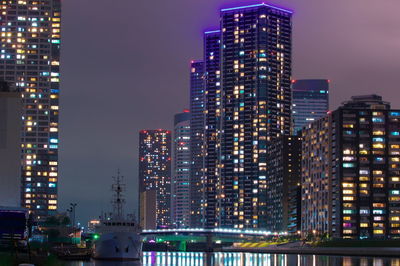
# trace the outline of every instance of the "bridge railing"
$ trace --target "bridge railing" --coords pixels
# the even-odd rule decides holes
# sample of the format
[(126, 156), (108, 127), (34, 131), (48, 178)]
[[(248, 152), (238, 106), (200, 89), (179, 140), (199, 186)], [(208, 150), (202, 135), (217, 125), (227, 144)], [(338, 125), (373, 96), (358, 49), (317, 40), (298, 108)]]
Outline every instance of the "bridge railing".
[(208, 233), (229, 234), (246, 235), (269, 236), (284, 236), (288, 235), (288, 232), (273, 232), (269, 231), (251, 230), (230, 229), (224, 228), (207, 229), (201, 228), (182, 228), (180, 229), (162, 229), (148, 230), (144, 230), (143, 229), (142, 234), (152, 234), (175, 233)]

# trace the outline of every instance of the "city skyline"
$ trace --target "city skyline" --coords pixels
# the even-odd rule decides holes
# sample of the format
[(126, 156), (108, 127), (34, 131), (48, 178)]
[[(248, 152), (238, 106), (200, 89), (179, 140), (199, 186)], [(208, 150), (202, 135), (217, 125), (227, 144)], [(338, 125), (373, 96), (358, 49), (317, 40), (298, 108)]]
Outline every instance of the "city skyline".
[[(136, 131), (142, 128), (163, 128), (172, 129), (172, 115), (188, 105), (188, 88), (187, 67), (190, 59), (201, 58), (201, 33), (205, 27), (217, 27), (218, 7), (222, 5), (229, 6), (238, 5), (221, 1), (211, 4), (204, 4), (203, 10), (198, 4), (191, 3), (194, 7), (188, 9), (188, 14), (193, 13), (199, 8), (203, 12), (209, 11), (214, 12), (204, 18), (200, 16), (195, 19), (184, 16), (190, 22), (186, 30), (182, 28), (175, 29), (170, 33), (182, 40), (195, 36), (194, 47), (183, 51), (176, 59), (157, 52), (156, 57), (161, 58), (169, 58), (171, 64), (179, 65), (178, 70), (174, 68), (172, 77), (178, 77), (178, 81), (174, 82), (161, 73), (161, 77), (144, 87), (139, 78), (136, 89), (133, 83), (125, 88), (120, 86), (116, 94), (109, 94), (110, 88), (117, 88), (111, 81), (123, 74), (97, 72), (111, 77), (110, 82), (99, 78), (88, 84), (85, 77), (79, 77), (80, 74), (71, 68), (71, 59), (67, 57), (73, 53), (74, 41), (67, 41), (66, 45), (67, 53), (64, 57), (67, 65), (64, 76), (66, 80), (63, 86), (71, 89), (65, 93), (65, 101), (61, 105), (65, 110), (64, 123), (65, 132), (61, 131), (61, 158), (64, 169), (61, 175), (61, 183), (63, 199), (60, 210), (75, 198), (72, 193), (75, 181), (82, 180), (82, 200), (78, 199), (81, 203), (77, 210), (78, 216), (87, 211), (94, 202), (104, 202), (98, 210), (93, 210), (90, 216), (97, 216), (101, 209), (109, 209), (108, 198), (101, 200), (94, 194), (103, 194), (107, 191), (110, 178), (116, 167), (120, 167), (133, 193), (136, 173), (135, 158), (137, 158), (133, 151), (137, 145)], [(341, 75), (331, 71), (332, 67), (327, 64), (326, 68), (316, 65), (305, 70), (298, 70), (306, 65), (315, 63), (315, 57), (310, 61), (303, 58), (303, 54), (313, 56), (310, 52), (301, 53), (301, 45), (305, 46), (305, 41), (298, 38), (298, 34), (311, 35), (317, 43), (320, 38), (314, 37), (315, 33), (311, 27), (310, 31), (305, 30), (307, 23), (301, 21), (306, 15), (307, 9), (289, 1), (275, 2), (274, 3), (295, 10), (295, 19), (294, 56), (301, 59), (295, 65), (293, 78), (328, 78), (332, 80), (332, 85), (333, 106), (337, 106), (341, 101), (346, 100), (350, 95), (365, 94), (373, 92), (381, 94), (385, 98), (390, 100), (390, 91), (374, 91), (379, 89), (378, 82), (367, 76), (361, 75), (350, 76), (345, 73)], [(122, 12), (122, 7), (118, 5), (112, 8), (100, 0), (98, 10), (104, 11), (108, 8)], [(86, 30), (87, 26), (74, 32), (71, 31), (70, 24), (66, 23), (66, 35), (79, 34)], [(90, 51), (80, 61), (90, 60), (90, 67), (95, 65), (96, 60)], [(81, 131), (79, 136), (72, 136), (70, 131), (67, 127), (79, 127)], [(78, 3), (65, 3), (68, 14), (68, 6), (75, 5), (86, 7), (86, 3)], [(164, 8), (171, 10), (162, 3), (153, 8), (159, 12)], [(71, 157), (73, 148), (82, 151), (78, 157)], [(138, 70), (151, 74), (151, 68), (146, 63), (143, 70)], [(106, 56), (103, 60), (110, 60), (110, 64), (114, 65), (119, 61)], [(102, 109), (110, 100), (111, 106), (105, 114)], [(387, 79), (385, 74), (378, 75), (373, 79)], [(93, 70), (87, 68), (87, 78), (94, 74)], [(76, 111), (66, 107), (74, 103), (77, 107)], [(78, 69), (84, 69), (89, 66), (85, 61)], [(122, 19), (117, 22), (119, 26), (129, 22)], [(130, 48), (135, 55), (135, 46), (131, 46), (125, 53), (129, 54)], [(389, 83), (382, 83), (382, 87), (390, 89)], [(110, 140), (102, 143), (101, 139), (108, 136)], [(382, 62), (378, 60), (374, 67), (380, 66)], [(87, 103), (81, 102), (89, 97), (91, 101)], [(163, 52), (169, 48), (167, 42), (166, 47), (162, 47)], [(322, 64), (326, 61), (321, 58), (318, 64)], [(354, 65), (350, 64), (348, 68), (351, 72)], [(82, 80), (80, 84), (71, 80), (76, 78), (77, 81)], [(143, 54), (151, 55), (150, 49)], [(117, 46), (126, 47), (117, 41)], [(387, 69), (393, 67), (389, 61)], [(347, 87), (358, 87), (353, 91)], [(399, 105), (393, 100), (392, 106)], [(98, 133), (99, 137), (93, 134), (93, 130)], [(167, 34), (164, 30), (160, 29), (162, 34)], [(129, 97), (122, 97), (126, 92)], [(80, 92), (75, 88), (83, 88)], [(296, 24), (296, 18), (301, 22)], [(88, 40), (83, 35), (83, 41)], [(322, 54), (317, 49), (316, 54)], [(92, 185), (99, 180), (98, 185)], [(99, 49), (105, 48), (101, 44)], [(133, 206), (132, 199), (129, 206)], [(394, 85), (395, 74), (392, 81)], [(145, 9), (150, 8), (150, 3)], [(97, 36), (95, 31), (92, 36)], [(166, 103), (169, 98), (171, 103)], [(134, 99), (131, 95), (137, 95)], [(113, 134), (119, 135), (113, 138)], [(177, 99), (172, 102), (171, 98)], [(128, 0), (125, 4), (129, 6)], [(188, 7), (186, 3), (182, 5)]]

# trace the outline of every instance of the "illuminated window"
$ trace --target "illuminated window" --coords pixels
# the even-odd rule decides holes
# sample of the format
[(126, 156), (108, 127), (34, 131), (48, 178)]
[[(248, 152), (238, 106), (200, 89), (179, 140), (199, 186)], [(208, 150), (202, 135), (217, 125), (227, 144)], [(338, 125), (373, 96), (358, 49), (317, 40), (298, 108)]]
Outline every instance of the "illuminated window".
[(384, 121), (384, 119), (380, 117), (373, 117), (372, 120), (374, 123), (383, 123)]
[(373, 131), (373, 135), (384, 135), (385, 133), (385, 132), (381, 130), (376, 130), (378, 131)]
[(383, 144), (379, 143), (375, 143), (374, 145), (373, 143), (373, 148), (380, 149), (382, 149), (386, 146)]

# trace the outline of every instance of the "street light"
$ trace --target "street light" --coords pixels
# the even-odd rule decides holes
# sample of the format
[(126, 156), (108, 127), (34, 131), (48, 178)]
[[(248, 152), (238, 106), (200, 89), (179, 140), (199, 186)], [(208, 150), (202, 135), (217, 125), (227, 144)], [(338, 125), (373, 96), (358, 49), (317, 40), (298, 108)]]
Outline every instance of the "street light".
[(71, 207), (66, 210), (68, 214), (69, 220), (70, 218), (69, 224), (72, 225), (72, 207)]

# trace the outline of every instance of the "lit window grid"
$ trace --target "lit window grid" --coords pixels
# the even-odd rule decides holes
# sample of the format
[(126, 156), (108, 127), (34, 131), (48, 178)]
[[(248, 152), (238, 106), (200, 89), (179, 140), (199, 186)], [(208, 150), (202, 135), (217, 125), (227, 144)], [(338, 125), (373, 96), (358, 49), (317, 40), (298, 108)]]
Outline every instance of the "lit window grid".
[[(1, 35), (2, 45), (0, 57), (1, 74), (6, 81), (14, 84), (16, 88), (22, 92), (24, 111), (23, 117), (24, 123), (22, 135), (23, 164), (22, 171), (22, 200), (23, 206), (29, 208), (40, 219), (49, 214), (54, 213), (57, 208), (57, 182), (58, 168), (53, 166), (49, 169), (50, 163), (57, 162), (58, 136), (58, 111), (59, 73), (60, 17), (60, 1), (52, 1), (47, 4), (40, 5), (38, 1), (2, 1), (0, 5), (1, 18), (4, 23), (1, 27)], [(33, 159), (24, 158), (29, 156)]]
[[(303, 130), (303, 157), (303, 169), (307, 170), (303, 175), (303, 233), (312, 230), (316, 230), (320, 233), (330, 233), (337, 237), (350, 238), (375, 238), (398, 237), (400, 232), (398, 229), (400, 212), (398, 210), (400, 206), (399, 173), (400, 149), (400, 127), (399, 122), (400, 112), (393, 110), (345, 110), (333, 112), (333, 121), (324, 123), (320, 121), (312, 124)], [(318, 169), (322, 169), (317, 164), (323, 161), (332, 161), (329, 149), (324, 149), (318, 152), (319, 148), (330, 142), (332, 142), (333, 153), (339, 156), (336, 164), (324, 166), (325, 169), (332, 169), (332, 178), (325, 190), (320, 190), (332, 197), (332, 202), (336, 202), (336, 208), (329, 204), (328, 209), (332, 209), (332, 216), (323, 216), (320, 223), (326, 223), (331, 227), (323, 232), (314, 221), (319, 218), (315, 213), (322, 213), (316, 207), (320, 199), (316, 193), (315, 188), (320, 188), (324, 179), (312, 179), (322, 175)], [(327, 134), (317, 125), (322, 125), (336, 133), (336, 137), (324, 141), (317, 138), (332, 136), (332, 133)], [(316, 169), (314, 174), (306, 175), (310, 169)], [(306, 215), (308, 209), (311, 215)], [(337, 217), (332, 220), (328, 217)]]
[[(171, 140), (171, 132), (167, 130), (160, 129), (156, 130), (141, 130), (139, 136), (139, 191), (142, 192), (154, 189), (156, 190), (156, 227), (161, 228), (170, 227), (171, 223)], [(142, 204), (139, 199), (139, 204)]]
[[(225, 189), (220, 195), (221, 206), (219, 209), (223, 214), (216, 226), (240, 228), (265, 228), (265, 216), (266, 200), (264, 196), (266, 187), (265, 180), (259, 180), (259, 176), (265, 176), (265, 168), (262, 164), (265, 159), (259, 160), (266, 152), (265, 146), (267, 141), (284, 134), (289, 134), (290, 128), (290, 52), (291, 48), (290, 37), (290, 15), (277, 12), (267, 8), (253, 8), (230, 11), (222, 14), (222, 53), (221, 62), (223, 62), (221, 71), (224, 94), (222, 98), (221, 116), (226, 118), (222, 124), (223, 134), (221, 144), (221, 186)], [(267, 31), (267, 27), (279, 40), (279, 45), (266, 42), (262, 42), (262, 37)], [(258, 38), (259, 42), (249, 48), (251, 41), (255, 36), (251, 29), (260, 34)], [(252, 74), (256, 83), (249, 85), (248, 79)], [(240, 49), (242, 43), (247, 43), (246, 49)], [(268, 89), (270, 98), (268, 102), (265, 93)], [(244, 181), (243, 175), (252, 177)], [(243, 119), (251, 113), (251, 119)], [(273, 119), (271, 114), (276, 115), (278, 119)], [(254, 158), (249, 162), (244, 158)], [(259, 66), (254, 72), (255, 63)], [(249, 143), (248, 136), (253, 136)], [(234, 140), (226, 143), (225, 139)], [(255, 195), (252, 197), (245, 197), (245, 195)], [(261, 15), (264, 20), (258, 20)], [(236, 181), (238, 185), (231, 185)], [(267, 14), (269, 18), (267, 23)]]
[(175, 125), (174, 136), (174, 172), (171, 186), (172, 188), (172, 204), (171, 208), (172, 214), (172, 222), (174, 227), (179, 228), (189, 228), (190, 226), (190, 176), (191, 157), (190, 148), (190, 120), (185, 120)]

